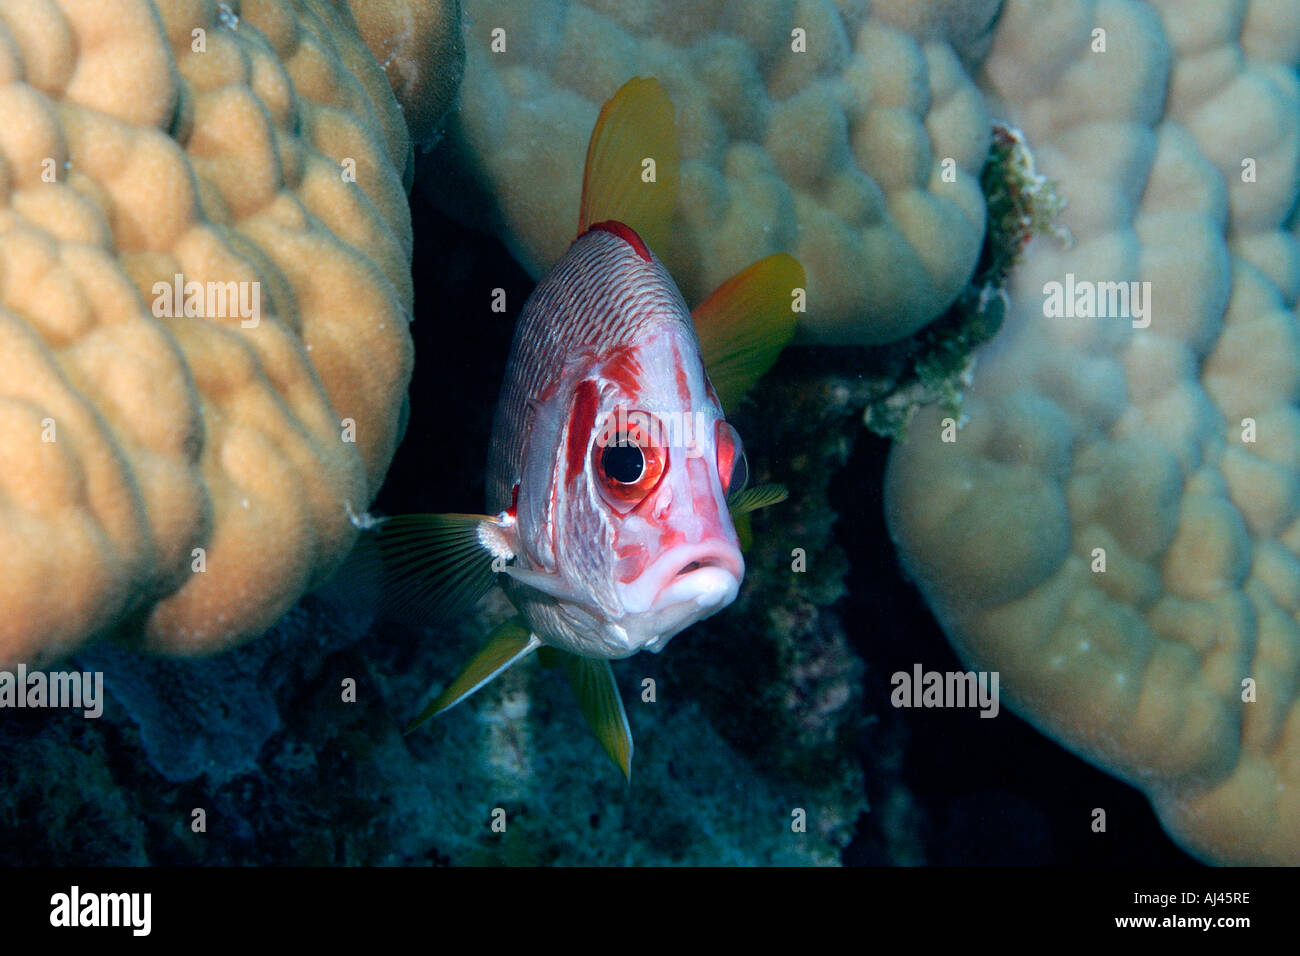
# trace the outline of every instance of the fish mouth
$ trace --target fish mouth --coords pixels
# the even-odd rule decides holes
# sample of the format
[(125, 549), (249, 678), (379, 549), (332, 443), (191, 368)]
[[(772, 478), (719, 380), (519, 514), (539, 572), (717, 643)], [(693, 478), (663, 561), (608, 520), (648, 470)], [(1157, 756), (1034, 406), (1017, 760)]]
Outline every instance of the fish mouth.
[(628, 610), (662, 611), (679, 606), (689, 612), (691, 604), (700, 611), (700, 618), (734, 601), (744, 574), (743, 559), (737, 547), (729, 541), (720, 538), (690, 545), (680, 545), (664, 553), (642, 574), (635, 587), (636, 594), (641, 600), (631, 602), (642, 606)]
[(658, 652), (680, 631), (728, 606), (737, 596), (744, 573), (744, 560), (734, 542), (718, 537), (696, 544), (676, 546), (658, 557), (636, 580), (620, 587), (620, 595), (625, 613), (619, 624), (631, 652), (642, 650)]

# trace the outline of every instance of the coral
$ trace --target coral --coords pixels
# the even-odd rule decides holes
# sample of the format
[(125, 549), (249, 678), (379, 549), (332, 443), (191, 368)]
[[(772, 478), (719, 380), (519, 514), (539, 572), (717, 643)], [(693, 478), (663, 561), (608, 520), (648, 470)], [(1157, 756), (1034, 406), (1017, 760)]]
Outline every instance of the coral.
[[(982, 75), (996, 112), (1017, 125), (1067, 203), (1061, 219), (1075, 241), (1036, 237), (1013, 275), (1003, 327), (978, 353), (955, 441), (944, 441), (944, 409), (923, 408), (892, 455), (886, 482), (888, 520), (903, 559), (960, 654), (974, 667), (1001, 671), (1003, 698), (1039, 728), (1146, 792), (1167, 830), (1194, 854), (1225, 862), (1300, 862), (1300, 421), (1295, 404), (1300, 387), (1300, 259), (1295, 210), (1300, 171), (1300, 17), (1295, 6), (1268, 1), (1183, 3), (1172, 0), (1008, 0)], [(1071, 315), (1052, 306), (1055, 290), (1080, 289)], [(1091, 290), (1120, 304), (1086, 314)]]
[(453, 103), (464, 65), (464, 51), (459, 0), (408, 0), (394, 3), (371, 0), (348, 0), (348, 7), (365, 42), (385, 73), (402, 110), (406, 126), (417, 145), (430, 143), (442, 118)]
[(988, 149), (990, 117), (967, 67), (983, 53), (997, 0), (973, 0), (957, 7), (941, 2), (833, 3), (829, 0), (779, 0), (727, 5), (676, 0), (647, 6), (606, 0), (466, 1), (466, 69), (460, 108), (449, 125), (449, 141), (424, 173), (449, 209), (500, 234), (534, 277), (547, 270), (574, 237), (585, 142), (600, 104), (631, 75), (655, 75), (674, 102), (683, 158), (674, 240), (659, 253), (690, 302), (698, 302), (731, 275), (768, 253), (788, 251), (802, 262), (809, 276), (809, 311), (801, 333), (809, 342), (886, 343), (916, 331), (951, 305), (973, 274), (984, 233), (984, 203), (977, 178)]
[[(106, 633), (169, 655), (208, 654), (260, 634), (340, 560), (355, 536), (347, 510), (365, 508), (382, 479), (395, 446), (411, 363), (410, 223), (401, 178), (411, 151), (398, 107), (340, 0), (248, 0), (242, 4), (179, 0), (31, 0), (0, 6), (0, 346), (0, 660), (49, 662)], [(171, 296), (177, 275), (207, 295)]]
[(988, 226), (978, 266), (970, 282), (946, 313), (906, 339), (867, 351), (854, 362), (857, 376), (865, 381), (867, 398), (862, 422), (875, 433), (888, 438), (905, 438), (908, 423), (922, 405), (937, 404), (950, 415), (961, 416), (961, 397), (971, 381), (974, 349), (993, 337), (1000, 328), (1007, 303), (1006, 282), (1032, 236), (1043, 234), (1067, 237), (1056, 222), (1063, 204), (1052, 182), (1036, 172), (1032, 156), (1019, 131), (995, 123), (990, 151), (981, 174), (981, 185), (988, 207)]

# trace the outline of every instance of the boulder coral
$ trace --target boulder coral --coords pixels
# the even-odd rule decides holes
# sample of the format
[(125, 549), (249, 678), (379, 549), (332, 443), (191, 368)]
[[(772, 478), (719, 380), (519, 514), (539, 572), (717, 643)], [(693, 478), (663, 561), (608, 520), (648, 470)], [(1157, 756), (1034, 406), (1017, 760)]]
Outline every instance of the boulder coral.
[(348, 0), (348, 8), (366, 44), (386, 75), (401, 108), (406, 128), (417, 145), (428, 144), (432, 139), (440, 121), (454, 100), (463, 66), (464, 53), (458, 0), (404, 0), (400, 2), (378, 2), (374, 0)]
[(905, 337), (942, 313), (956, 299), (974, 271), (984, 232), (984, 203), (978, 179), (989, 144), (990, 116), (967, 67), (984, 53), (998, 0), (976, 0), (958, 7), (936, 0), (867, 3), (863, 0), (766, 0), (728, 4), (675, 0), (651, 4), (603, 0), (465, 0), (466, 63), (461, 102), (427, 184), (454, 215), (497, 232), (534, 277), (546, 271), (573, 239), (586, 142), (601, 103), (632, 75), (655, 75), (673, 98), (682, 152), (681, 181), (673, 241), (655, 252), (666, 262), (689, 302), (697, 302), (728, 278), (765, 254), (789, 251), (808, 271), (810, 310), (800, 334), (809, 342), (877, 344)]
[(1000, 671), (1004, 698), (1041, 730), (1146, 792), (1170, 834), (1203, 859), (1300, 864), (1300, 251), (1296, 207), (1300, 176), (1300, 7), (1286, 0), (1007, 0), (980, 76), (995, 113), (1017, 123), (1068, 204), (1061, 218), (1073, 244), (1038, 237), (1013, 277), (1003, 330), (979, 352), (959, 422), (934, 407), (921, 412), (892, 455), (886, 482), (886, 514), (902, 558), (961, 655), (974, 667)]
[(397, 441), (411, 365), (411, 231), (403, 180), (412, 153), (407, 130), (384, 73), (363, 42), (344, 0), (8, 0), (0, 5), (0, 599), (0, 664), (53, 662), (94, 638), (110, 635), (156, 652), (188, 656), (215, 652), (260, 634), (337, 565), (355, 538), (348, 510), (364, 511), (383, 478)]

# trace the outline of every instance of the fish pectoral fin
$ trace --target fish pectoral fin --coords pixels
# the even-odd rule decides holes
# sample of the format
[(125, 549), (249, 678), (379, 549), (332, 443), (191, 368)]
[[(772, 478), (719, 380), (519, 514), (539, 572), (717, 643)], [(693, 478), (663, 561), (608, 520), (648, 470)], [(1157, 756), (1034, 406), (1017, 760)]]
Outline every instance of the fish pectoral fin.
[(800, 262), (786, 254), (776, 254), (758, 261), (725, 282), (692, 312), (706, 369), (724, 410), (730, 410), (774, 363), (794, 335), (799, 319), (795, 311), (799, 290), (806, 290), (806, 277)]
[(776, 504), (789, 498), (785, 486), (778, 484), (766, 484), (739, 489), (728, 496), (727, 504), (742, 552), (748, 552), (752, 546), (753, 536), (750, 518), (750, 512)]
[(504, 622), (491, 633), (486, 644), (451, 683), (407, 726), (404, 733), (410, 732), (431, 718), (448, 710), (467, 698), (517, 662), (541, 647), (541, 640), (531, 633), (522, 617), (516, 616)]
[(734, 519), (754, 511), (777, 504), (788, 499), (789, 493), (784, 485), (777, 483), (768, 483), (741, 489), (728, 497), (727, 502), (728, 509)]
[(347, 581), (354, 590), (363, 581), (377, 597), (378, 613), (385, 618), (415, 625), (450, 618), (468, 611), (495, 583), (495, 574), (512, 555), (513, 529), (504, 526), (501, 518), (474, 514), (406, 514), (380, 520), (364, 532), (338, 574), (339, 581)]
[(621, 695), (608, 660), (594, 660), (566, 653), (562, 657), (567, 675), (589, 727), (601, 744), (606, 753), (624, 775), (629, 784), (634, 745)]
[(634, 78), (626, 82), (602, 107), (589, 142), (584, 174), (578, 235), (584, 234), (596, 223), (614, 220), (631, 227), (651, 250), (662, 250), (669, 239), (679, 183), (680, 151), (672, 102), (658, 81), (652, 78)]

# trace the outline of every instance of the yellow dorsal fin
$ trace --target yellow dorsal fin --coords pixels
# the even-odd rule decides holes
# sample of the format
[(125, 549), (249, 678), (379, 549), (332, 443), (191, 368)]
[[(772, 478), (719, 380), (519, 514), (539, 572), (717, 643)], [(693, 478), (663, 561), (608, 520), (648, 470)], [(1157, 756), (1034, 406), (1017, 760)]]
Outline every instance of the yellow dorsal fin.
[(672, 102), (658, 81), (652, 78), (634, 78), (628, 81), (604, 105), (593, 129), (586, 158), (578, 234), (585, 234), (593, 224), (613, 220), (631, 227), (652, 250), (663, 248), (669, 236), (679, 181), (680, 155)]
[(704, 363), (724, 410), (731, 409), (771, 366), (794, 335), (798, 318), (795, 307), (806, 287), (805, 273), (799, 261), (783, 253), (764, 258), (732, 277), (692, 311)]

